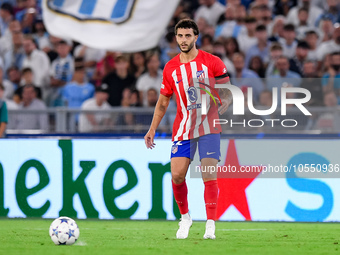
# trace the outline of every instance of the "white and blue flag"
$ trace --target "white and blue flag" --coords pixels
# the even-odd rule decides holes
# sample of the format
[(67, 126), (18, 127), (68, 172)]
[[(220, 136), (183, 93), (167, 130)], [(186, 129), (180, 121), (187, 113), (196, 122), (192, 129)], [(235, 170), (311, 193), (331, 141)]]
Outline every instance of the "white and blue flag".
[(146, 50), (155, 47), (158, 43), (180, 0), (44, 0), (43, 5), (43, 17), (45, 25), (50, 34), (59, 37), (72, 39), (90, 47), (125, 52), (132, 52)]

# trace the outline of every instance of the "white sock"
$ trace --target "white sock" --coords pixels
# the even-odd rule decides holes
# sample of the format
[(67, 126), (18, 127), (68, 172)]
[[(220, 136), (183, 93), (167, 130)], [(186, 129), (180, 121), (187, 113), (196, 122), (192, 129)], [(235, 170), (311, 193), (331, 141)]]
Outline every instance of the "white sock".
[(191, 218), (189, 214), (190, 213), (185, 213), (187, 214), (183, 214), (182, 213), (181, 218), (185, 220), (190, 220)]
[(212, 225), (216, 224), (215, 223), (215, 221), (210, 219), (208, 220), (207, 220), (206, 224), (207, 226)]

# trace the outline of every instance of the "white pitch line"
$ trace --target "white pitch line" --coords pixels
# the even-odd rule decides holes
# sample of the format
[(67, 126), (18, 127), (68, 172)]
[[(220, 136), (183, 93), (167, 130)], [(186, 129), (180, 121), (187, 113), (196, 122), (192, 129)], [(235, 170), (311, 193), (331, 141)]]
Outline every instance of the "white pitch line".
[(268, 229), (218, 229), (218, 228), (215, 230), (220, 231), (265, 231)]

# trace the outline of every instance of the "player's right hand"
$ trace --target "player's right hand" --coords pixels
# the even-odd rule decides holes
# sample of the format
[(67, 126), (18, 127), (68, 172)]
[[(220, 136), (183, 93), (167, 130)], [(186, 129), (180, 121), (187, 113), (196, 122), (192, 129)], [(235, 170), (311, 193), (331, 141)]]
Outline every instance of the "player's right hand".
[(154, 142), (155, 131), (153, 130), (149, 130), (145, 136), (144, 137), (145, 142), (146, 146), (148, 149), (152, 149), (154, 148), (156, 144)]

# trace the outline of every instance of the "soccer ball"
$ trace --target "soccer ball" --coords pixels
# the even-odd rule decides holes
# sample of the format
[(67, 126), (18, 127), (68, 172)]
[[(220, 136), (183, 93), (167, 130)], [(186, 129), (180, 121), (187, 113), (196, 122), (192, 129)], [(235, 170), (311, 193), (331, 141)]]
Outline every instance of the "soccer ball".
[(68, 217), (59, 217), (52, 222), (49, 229), (49, 234), (53, 242), (57, 245), (70, 245), (74, 244), (77, 240), (79, 236), (79, 229), (75, 221), (72, 219)]

